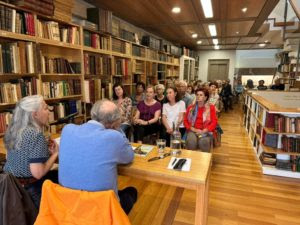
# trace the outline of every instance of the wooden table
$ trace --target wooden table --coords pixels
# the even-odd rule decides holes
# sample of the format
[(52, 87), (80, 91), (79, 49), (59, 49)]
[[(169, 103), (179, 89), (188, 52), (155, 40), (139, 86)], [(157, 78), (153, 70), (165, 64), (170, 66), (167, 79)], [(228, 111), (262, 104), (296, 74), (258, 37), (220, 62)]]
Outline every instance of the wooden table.
[(166, 157), (166, 158), (150, 162), (146, 161), (150, 158), (157, 156), (157, 151), (156, 147), (145, 157), (136, 156), (134, 160), (131, 164), (119, 166), (119, 174), (136, 178), (160, 183), (184, 188), (194, 190), (196, 190), (196, 198), (195, 221), (195, 225), (205, 225), (207, 221), (208, 207), (208, 199), (209, 179), (211, 167), (212, 157), (212, 153), (197, 152), (199, 151), (182, 150), (180, 157), (190, 158), (192, 159), (191, 168), (189, 172), (171, 170), (167, 168), (169, 162), (172, 157)]

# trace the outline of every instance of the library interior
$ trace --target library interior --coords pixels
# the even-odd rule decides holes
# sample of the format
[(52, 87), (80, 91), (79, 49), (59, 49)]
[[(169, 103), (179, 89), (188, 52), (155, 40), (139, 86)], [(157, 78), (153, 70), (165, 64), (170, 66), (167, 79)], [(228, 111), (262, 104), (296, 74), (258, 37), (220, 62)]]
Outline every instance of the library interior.
[(0, 225), (219, 225), (300, 225), (300, 0), (65, 0), (0, 0), (0, 212)]

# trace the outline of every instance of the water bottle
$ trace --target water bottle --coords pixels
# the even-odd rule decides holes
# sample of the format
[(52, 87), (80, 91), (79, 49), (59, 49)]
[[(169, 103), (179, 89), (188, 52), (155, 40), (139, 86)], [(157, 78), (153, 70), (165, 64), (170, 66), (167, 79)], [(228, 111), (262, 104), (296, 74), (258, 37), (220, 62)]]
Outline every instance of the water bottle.
[(171, 136), (171, 142), (170, 144), (172, 155), (179, 155), (181, 152), (181, 134), (179, 130), (179, 127), (175, 127), (175, 123), (173, 121), (173, 132)]

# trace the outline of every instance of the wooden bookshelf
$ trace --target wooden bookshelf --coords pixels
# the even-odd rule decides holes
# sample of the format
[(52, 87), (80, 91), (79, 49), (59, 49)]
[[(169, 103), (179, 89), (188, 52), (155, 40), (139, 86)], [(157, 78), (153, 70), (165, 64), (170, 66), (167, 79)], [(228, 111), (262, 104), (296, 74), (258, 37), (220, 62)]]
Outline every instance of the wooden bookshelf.
[[(292, 161), (292, 157), (300, 157), (300, 149), (297, 149), (296, 141), (298, 141), (300, 134), (288, 132), (274, 132), (271, 127), (270, 123), (275, 123), (275, 119), (279, 120), (279, 118), (295, 118), (300, 117), (300, 113), (299, 108), (294, 108), (297, 104), (300, 98), (300, 92), (289, 92), (267, 91), (268, 92), (260, 91), (248, 91), (245, 95), (245, 99), (244, 116), (243, 121), (256, 154), (257, 159), (261, 166), (263, 174), (289, 177), (300, 178), (300, 171), (288, 171), (279, 169), (281, 165), (271, 167), (263, 163), (260, 158), (261, 154), (266, 153), (271, 153), (276, 155), (276, 164), (279, 160), (282, 163), (291, 163), (285, 165), (290, 165), (299, 161)], [(268, 145), (273, 146), (277, 146), (276, 148), (267, 146)], [(260, 115), (262, 119), (258, 119), (259, 115)], [(290, 151), (283, 150), (285, 149), (290, 149)], [(289, 129), (284, 126), (283, 129)], [(276, 93), (276, 98), (273, 97)], [(255, 138), (256, 143), (253, 142)], [(257, 131), (261, 131), (258, 134)], [(278, 120), (276, 123), (279, 124)], [(297, 166), (293, 168), (297, 168)], [(272, 135), (274, 136), (267, 136)]]

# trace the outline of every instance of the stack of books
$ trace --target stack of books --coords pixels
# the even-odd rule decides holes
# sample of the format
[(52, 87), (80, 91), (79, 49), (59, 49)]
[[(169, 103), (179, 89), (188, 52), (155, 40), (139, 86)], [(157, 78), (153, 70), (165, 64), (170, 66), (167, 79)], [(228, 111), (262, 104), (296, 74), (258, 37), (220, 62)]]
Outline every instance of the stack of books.
[(72, 9), (74, 2), (73, 0), (54, 0), (54, 8), (55, 6), (54, 13), (54, 17), (57, 19), (70, 23), (72, 19)]
[(112, 51), (113, 51), (129, 55), (130, 53), (130, 43), (125, 42), (114, 38), (112, 38)]
[(88, 8), (87, 11), (87, 20), (98, 25), (99, 29), (99, 31), (111, 34), (112, 32), (112, 12), (110, 11), (98, 8)]
[(262, 152), (260, 156), (260, 161), (261, 159), (262, 164), (266, 165), (270, 165), (275, 166), (276, 164), (276, 154)]
[(53, 16), (54, 14), (54, 4), (53, 0), (13, 0), (10, 2), (16, 5), (25, 9), (28, 9), (37, 13), (48, 16)]

